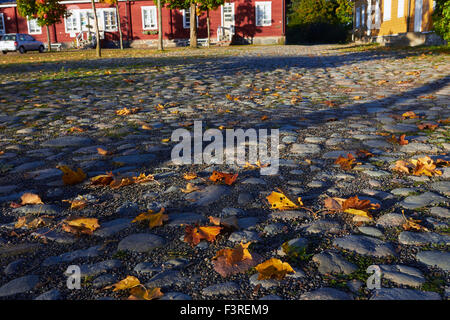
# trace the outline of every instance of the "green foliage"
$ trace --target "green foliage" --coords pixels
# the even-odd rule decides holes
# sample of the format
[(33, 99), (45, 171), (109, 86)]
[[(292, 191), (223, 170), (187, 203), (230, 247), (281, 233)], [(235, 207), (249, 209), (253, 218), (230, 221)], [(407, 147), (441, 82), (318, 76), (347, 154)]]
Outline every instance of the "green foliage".
[(288, 17), (289, 21), (287, 33), (289, 42), (304, 42), (309, 43), (320, 42), (331, 43), (344, 42), (347, 40), (349, 32), (352, 26), (353, 15), (352, 14), (353, 3), (348, 0), (293, 0), (289, 9)]
[(436, 4), (435, 9), (432, 16), (434, 29), (436, 33), (442, 37), (445, 41), (450, 42), (450, 1), (446, 0), (436, 0)]
[(61, 4), (56, 0), (17, 0), (17, 7), (19, 15), (36, 19), (39, 26), (49, 26), (61, 22), (62, 17), (67, 15), (67, 10), (65, 5)]

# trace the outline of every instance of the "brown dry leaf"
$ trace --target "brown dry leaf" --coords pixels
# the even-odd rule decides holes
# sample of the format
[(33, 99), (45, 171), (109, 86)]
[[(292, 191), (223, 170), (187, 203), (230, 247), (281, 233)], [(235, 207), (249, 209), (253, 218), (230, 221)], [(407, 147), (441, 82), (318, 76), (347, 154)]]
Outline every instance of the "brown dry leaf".
[(403, 229), (407, 231), (412, 230), (429, 232), (429, 230), (423, 226), (419, 224), (421, 221), (422, 220), (417, 220), (410, 218), (406, 218), (404, 214), (404, 210), (402, 210), (402, 214), (404, 219), (405, 219), (405, 223), (403, 224), (402, 225)]
[(97, 148), (98, 155), (99, 154), (103, 156), (104, 156), (112, 154), (111, 152), (101, 148)]
[(419, 116), (415, 114), (416, 113), (412, 111), (408, 111), (402, 114), (403, 119), (414, 119), (419, 118)]
[[(283, 193), (273, 191), (270, 195), (266, 197), (266, 198), (270, 205), (272, 210), (288, 210), (295, 209), (299, 208), (299, 206), (286, 197)], [(303, 204), (300, 197), (297, 199), (301, 207)]]
[(99, 175), (92, 178), (91, 179), (91, 185), (101, 185), (106, 186), (110, 184), (113, 181), (114, 177), (112, 173), (113, 172), (110, 172), (104, 175)]
[(21, 205), (33, 204), (43, 204), (42, 200), (41, 199), (38, 195), (31, 193), (24, 193), (21, 197)]
[(68, 130), (72, 133), (75, 132), (80, 132), (80, 133), (85, 131), (84, 129), (77, 127), (72, 127)]
[(223, 277), (227, 277), (227, 276), (245, 272), (251, 268), (257, 265), (261, 259), (260, 255), (254, 254), (253, 255), (248, 251), (248, 247), (250, 244), (250, 242), (245, 244), (241, 242), (234, 248), (226, 248), (218, 251), (213, 259), (214, 269), (217, 272)]
[(112, 285), (105, 287), (104, 290), (107, 289), (113, 288), (114, 287), (113, 291), (117, 291), (130, 289), (140, 285), (140, 280), (133, 276), (127, 276), (126, 278)]
[(186, 187), (185, 189), (181, 188), (180, 190), (184, 193), (189, 193), (200, 190), (200, 188), (191, 183), (187, 183)]
[(266, 115), (265, 115), (261, 117), (261, 121), (264, 121), (270, 118)]
[(375, 155), (367, 150), (363, 149), (359, 149), (357, 152), (357, 157), (364, 159), (366, 159), (374, 156)]
[(430, 157), (426, 156), (415, 160), (416, 159), (411, 159), (410, 161), (415, 167), (412, 172), (415, 176), (425, 175), (430, 177), (434, 175), (442, 175), (442, 171), (438, 170), (436, 170), (436, 165)]
[(72, 233), (79, 235), (82, 234), (86, 234), (90, 235), (101, 226), (98, 223), (98, 219), (96, 218), (76, 218), (69, 220), (65, 220), (62, 226), (62, 229), (67, 232)]
[(149, 126), (150, 125), (143, 124), (141, 127), (141, 129), (146, 130), (153, 130), (153, 127)]
[(356, 160), (352, 154), (348, 152), (347, 157), (347, 158), (340, 156), (336, 159), (334, 163), (340, 165), (341, 169), (348, 171), (352, 169), (356, 164)]
[(221, 218), (223, 219), (217, 217), (209, 216), (209, 220), (213, 225), (220, 226), (224, 227), (225, 229), (234, 230), (238, 230), (239, 228), (238, 220), (236, 216), (232, 216), (224, 218)]
[(163, 222), (167, 221), (169, 217), (168, 216), (167, 214), (164, 214), (165, 210), (164, 208), (161, 208), (159, 212), (155, 214), (153, 210), (148, 210), (148, 212), (145, 212), (138, 215), (132, 222), (136, 222), (149, 221), (149, 227), (152, 228), (163, 225)]
[(160, 298), (165, 295), (162, 293), (160, 288), (156, 288), (146, 289), (143, 285), (139, 285), (130, 289), (130, 295), (127, 300), (152, 300)]
[(85, 180), (87, 176), (86, 175), (81, 168), (79, 168), (75, 171), (70, 168), (67, 166), (57, 166), (57, 168), (63, 172), (63, 176), (62, 179), (65, 185), (74, 185), (79, 183)]
[(126, 178), (117, 178), (111, 181), (110, 185), (111, 189), (116, 189), (121, 188), (121, 187), (130, 185), (135, 183), (135, 181), (134, 179), (129, 177), (124, 177)]
[(185, 173), (183, 176), (184, 179), (187, 180), (192, 180), (197, 178), (197, 176), (198, 178), (197, 173), (193, 172), (188, 172), (190, 173)]
[(238, 174), (232, 174), (215, 171), (213, 171), (213, 172), (209, 178), (209, 180), (213, 181), (214, 182), (223, 182), (228, 185), (232, 185), (236, 180), (238, 176)]
[(274, 279), (281, 280), (289, 273), (295, 273), (292, 267), (287, 263), (275, 258), (272, 258), (256, 266), (255, 268), (258, 272), (258, 280)]
[(433, 131), (439, 126), (438, 124), (428, 123), (423, 123), (421, 124), (417, 124), (417, 126), (419, 129), (420, 130), (425, 130), (425, 129)]
[(154, 181), (154, 176), (151, 174), (145, 175), (145, 173), (141, 173), (139, 176), (135, 177), (133, 177), (135, 183), (143, 183), (147, 182)]
[(406, 161), (402, 160), (397, 160), (393, 169), (391, 170), (408, 174), (410, 174), (410, 167), (409, 169), (410, 164)]
[(218, 234), (219, 234), (222, 228), (223, 227), (215, 226), (209, 226), (197, 227), (189, 226), (190, 225), (186, 226), (185, 232), (184, 241), (188, 243), (193, 247), (198, 244), (199, 244), (202, 239), (206, 240), (210, 242), (213, 242)]
[(42, 227), (47, 226), (53, 221), (53, 217), (49, 216), (34, 217), (32, 216), (23, 216), (25, 217), (20, 217), (16, 223), (15, 224), (15, 228), (20, 228), (24, 227), (28, 229), (34, 229)]
[(81, 196), (79, 196), (73, 200), (62, 200), (63, 202), (67, 202), (71, 204), (71, 205), (70, 209), (79, 210), (83, 209), (88, 205), (88, 201), (85, 197)]
[(122, 109), (117, 110), (114, 112), (118, 115), (124, 116), (127, 115), (134, 114), (141, 110), (141, 108), (137, 107), (129, 109), (125, 107)]
[(248, 248), (251, 243), (252, 242), (249, 242), (245, 244), (242, 242), (239, 244), (234, 248), (233, 249), (229, 248), (222, 249), (218, 251), (213, 259), (216, 259), (222, 256), (224, 256), (226, 261), (229, 265), (235, 265), (242, 261), (246, 259), (252, 259), (252, 256), (248, 250)]
[(393, 135), (389, 138), (387, 140), (392, 143), (402, 145), (406, 145), (410, 142), (404, 138), (407, 136), (404, 134), (403, 134), (398, 138), (394, 135)]

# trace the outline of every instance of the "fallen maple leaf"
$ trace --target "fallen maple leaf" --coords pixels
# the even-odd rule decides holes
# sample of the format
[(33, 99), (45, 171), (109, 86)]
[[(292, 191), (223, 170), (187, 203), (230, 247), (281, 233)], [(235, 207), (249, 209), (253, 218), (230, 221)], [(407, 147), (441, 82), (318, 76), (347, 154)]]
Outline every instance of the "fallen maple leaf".
[(398, 138), (394, 135), (393, 135), (389, 138), (388, 139), (389, 142), (396, 144), (402, 145), (406, 145), (410, 142), (404, 138), (407, 136), (404, 134), (403, 134)]
[[(266, 198), (269, 203), (271, 207), (271, 209), (278, 210), (287, 210), (296, 209), (300, 207), (289, 199), (282, 193), (273, 191), (270, 195), (266, 197)], [(300, 206), (304, 205), (303, 204), (301, 200), (301, 197), (298, 197), (297, 201), (298, 201)]]
[(371, 215), (369, 214), (369, 210), (373, 210), (378, 209), (381, 205), (371, 203), (370, 200), (359, 200), (358, 196), (354, 196), (347, 199), (337, 198), (338, 197), (329, 198), (325, 199), (324, 204), (325, 208), (331, 211), (343, 212), (355, 215), (366, 217), (372, 219)]
[(238, 176), (238, 174), (232, 174), (215, 171), (213, 171), (213, 172), (209, 178), (209, 180), (213, 181), (214, 182), (223, 182), (228, 185), (232, 185), (236, 180)]
[(409, 169), (410, 164), (406, 161), (402, 160), (397, 160), (395, 163), (395, 165), (392, 170), (395, 171), (403, 173), (410, 174), (410, 167)]
[(62, 179), (65, 185), (72, 185), (77, 184), (85, 180), (87, 176), (86, 175), (81, 168), (79, 168), (75, 171), (70, 168), (67, 166), (57, 166), (57, 168), (63, 172), (63, 176)]
[(139, 285), (132, 288), (130, 288), (130, 295), (127, 300), (152, 300), (160, 298), (165, 295), (161, 292), (160, 288), (156, 288), (146, 289), (143, 285)]
[(206, 240), (210, 242), (213, 242), (218, 234), (219, 234), (222, 228), (223, 227), (215, 226), (209, 226), (197, 227), (189, 226), (190, 225), (186, 226), (185, 231), (184, 241), (188, 243), (193, 247), (198, 244), (199, 244), (202, 239)]
[(196, 173), (194, 172), (188, 172), (190, 173), (185, 173), (183, 176), (184, 179), (187, 180), (192, 180), (197, 178), (198, 177)]
[(408, 111), (402, 114), (403, 119), (414, 119), (419, 118), (419, 116), (415, 114), (416, 113), (412, 111)]
[(107, 289), (113, 288), (114, 287), (113, 291), (117, 291), (130, 289), (140, 285), (140, 280), (133, 276), (127, 276), (126, 278), (112, 285), (105, 287), (104, 290)]
[(38, 195), (31, 193), (24, 193), (21, 197), (21, 205), (33, 204), (43, 204), (42, 200), (41, 199)]
[(352, 154), (348, 152), (347, 157), (347, 158), (340, 156), (336, 159), (334, 163), (340, 165), (341, 169), (342, 169), (347, 171), (352, 169), (356, 164), (356, 160)]
[(110, 155), (111, 153), (111, 152), (101, 148), (97, 148), (97, 150), (98, 154), (99, 154), (103, 156)]
[(149, 221), (149, 227), (152, 228), (159, 226), (162, 226), (164, 221), (167, 221), (169, 217), (168, 216), (167, 214), (164, 214), (165, 210), (164, 208), (161, 208), (159, 212), (155, 214), (153, 210), (148, 210), (148, 212), (145, 212), (138, 215), (132, 222), (136, 222)]
[(430, 157), (426, 156), (424, 157), (416, 159), (418, 160), (412, 159), (410, 161), (415, 167), (412, 172), (415, 176), (425, 175), (430, 177), (434, 175), (442, 175), (442, 171), (438, 170), (436, 170), (436, 165)]
[(85, 208), (88, 204), (88, 200), (86, 198), (82, 196), (79, 196), (73, 200), (62, 200), (63, 202), (67, 202), (71, 204), (71, 205), (70, 209), (80, 210)]
[(418, 126), (419, 130), (423, 130), (427, 129), (433, 131), (439, 126), (438, 124), (428, 123), (420, 123), (422, 124), (417, 124), (417, 128)]
[(49, 225), (52, 221), (53, 217), (49, 216), (34, 217), (32, 216), (25, 216), (19, 218), (14, 227), (16, 228), (20, 228), (24, 227), (30, 229), (34, 229), (42, 227)]
[(259, 255), (255, 254), (252, 255), (248, 250), (248, 246), (250, 245), (250, 242), (245, 244), (242, 242), (233, 248), (227, 248), (219, 250), (213, 258), (214, 270), (219, 273), (223, 277), (227, 277), (227, 276), (245, 272), (251, 268), (257, 265), (261, 259)]
[(94, 218), (75, 218), (73, 219), (67, 220), (66, 219), (62, 225), (62, 229), (67, 232), (72, 233), (79, 235), (82, 234), (86, 234), (90, 235), (101, 226), (98, 223), (98, 219)]
[(258, 280), (274, 279), (281, 280), (289, 273), (295, 273), (292, 267), (287, 263), (275, 258), (272, 258), (256, 266), (255, 268), (258, 272)]
[(91, 179), (91, 185), (104, 185), (104, 186), (108, 185), (113, 181), (114, 177), (112, 173), (113, 172), (110, 172), (104, 175), (99, 175), (92, 178)]
[(406, 218), (404, 214), (404, 210), (402, 210), (402, 215), (405, 221), (406, 222), (402, 224), (403, 229), (407, 231), (412, 230), (420, 231), (424, 231), (429, 232), (429, 230), (423, 226), (419, 224), (421, 221), (422, 220), (417, 220), (410, 218)]

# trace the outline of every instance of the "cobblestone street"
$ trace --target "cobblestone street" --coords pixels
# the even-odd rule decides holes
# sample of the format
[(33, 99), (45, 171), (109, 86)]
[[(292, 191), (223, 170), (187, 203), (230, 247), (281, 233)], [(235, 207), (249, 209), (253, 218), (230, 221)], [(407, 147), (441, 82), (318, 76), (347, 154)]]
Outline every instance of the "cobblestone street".
[[(315, 46), (244, 46), (203, 49), (175, 49), (160, 53), (129, 49), (122, 55), (106, 50), (104, 59), (92, 59), (85, 51), (1, 56), (0, 69), (0, 299), (127, 299), (128, 293), (104, 288), (132, 275), (148, 288), (160, 288), (164, 299), (448, 299), (450, 292), (450, 161), (450, 55), (433, 51), (373, 48), (361, 50), (354, 46), (319, 45)], [(193, 121), (202, 121), (204, 129), (280, 129), (280, 168), (277, 175), (261, 175), (256, 165), (176, 165), (171, 161), (172, 133), (177, 128), (193, 129)], [(249, 252), (261, 262), (274, 257), (290, 264), (294, 270), (282, 280), (259, 280), (256, 268), (224, 277), (217, 272), (215, 255), (222, 249), (234, 247), (250, 241)], [(231, 227), (224, 227), (214, 241), (202, 241), (193, 247), (184, 240), (187, 225), (213, 226), (210, 216), (233, 222)], [(97, 218), (100, 226), (90, 234), (74, 234), (62, 226), (71, 217)], [(355, 196), (374, 205), (368, 215), (354, 214), (356, 207), (328, 210), (331, 199), (337, 203)], [(291, 200), (301, 197), (303, 205), (280, 211), (271, 209), (266, 197), (279, 189)], [(147, 180), (112, 187), (92, 184), (91, 178), (109, 173), (127, 181), (146, 174)], [(164, 209), (168, 219), (152, 229), (147, 223), (132, 222), (140, 213)], [(366, 285), (368, 266), (377, 264), (382, 272), (381, 289), (371, 290)], [(67, 288), (67, 267), (81, 266), (81, 290)], [(80, 167), (87, 177), (77, 184), (63, 183), (64, 166), (76, 170)], [(215, 183), (208, 179), (214, 171), (239, 174), (233, 184)], [(25, 193), (38, 194), (43, 203), (22, 201)], [(185, 173), (196, 173), (192, 179), (185, 178)], [(83, 203), (76, 209), (76, 199)]]

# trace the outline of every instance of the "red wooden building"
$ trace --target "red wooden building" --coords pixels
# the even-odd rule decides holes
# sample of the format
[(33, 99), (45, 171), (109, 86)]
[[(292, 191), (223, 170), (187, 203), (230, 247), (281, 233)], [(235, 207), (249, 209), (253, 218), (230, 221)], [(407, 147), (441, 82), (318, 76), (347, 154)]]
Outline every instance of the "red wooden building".
[[(210, 12), (211, 38), (212, 42), (232, 40), (233, 43), (248, 43), (261, 44), (284, 43), (285, 39), (285, 0), (231, 0), (217, 10)], [(134, 1), (124, 0), (119, 0), (119, 16), (124, 39), (132, 47), (147, 47), (156, 46), (157, 36), (157, 15), (156, 4), (151, 0)], [(94, 33), (94, 18), (89, 0), (60, 1), (66, 5), (70, 15), (63, 19), (62, 23), (56, 24), (50, 28), (50, 35), (53, 43), (60, 43), (67, 47), (80, 45), (89, 35)], [(28, 33), (40, 41), (47, 42), (46, 28), (39, 27), (35, 20), (25, 18), (18, 15), (15, 0), (0, 0), (0, 33)], [(189, 10), (183, 10), (169, 9), (164, 7), (162, 11), (163, 38), (166, 46), (186, 45), (189, 38)], [(115, 7), (107, 4), (98, 2), (96, 6), (100, 32), (105, 45), (117, 44), (119, 39), (118, 24), (118, 16)], [(202, 14), (198, 19), (198, 41), (202, 44), (207, 37), (206, 14)]]

